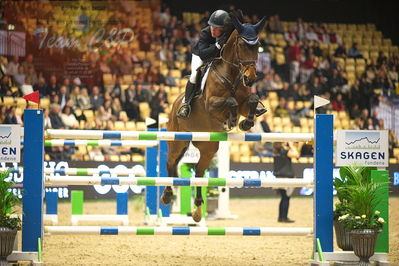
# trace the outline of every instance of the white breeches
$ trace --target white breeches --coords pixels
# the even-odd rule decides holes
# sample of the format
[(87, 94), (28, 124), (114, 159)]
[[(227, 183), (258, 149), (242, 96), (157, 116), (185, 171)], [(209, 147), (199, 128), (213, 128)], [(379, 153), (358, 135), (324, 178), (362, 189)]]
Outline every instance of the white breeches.
[(197, 69), (201, 66), (203, 62), (199, 56), (194, 54), (192, 54), (191, 69), (191, 73), (189, 81), (193, 84), (195, 84), (196, 83)]

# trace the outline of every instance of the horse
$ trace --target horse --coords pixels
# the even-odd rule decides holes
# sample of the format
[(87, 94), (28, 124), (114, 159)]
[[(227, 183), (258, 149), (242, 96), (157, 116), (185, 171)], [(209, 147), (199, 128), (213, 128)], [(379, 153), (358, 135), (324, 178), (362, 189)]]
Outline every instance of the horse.
[[(167, 126), (167, 131), (204, 132), (226, 132), (236, 127), (240, 114), (246, 118), (239, 123), (239, 128), (244, 131), (248, 131), (254, 124), (254, 120), (259, 98), (256, 94), (252, 94), (250, 86), (256, 80), (256, 66), (259, 45), (258, 36), (266, 21), (265, 17), (255, 25), (241, 23), (236, 16), (232, 16), (232, 23), (234, 27), (226, 43), (221, 49), (220, 56), (214, 59), (211, 65), (204, 89), (201, 95), (193, 99), (191, 115), (187, 120), (179, 119), (175, 115), (181, 106), (184, 93), (178, 96), (171, 109)], [(193, 141), (192, 143), (200, 152), (200, 158), (195, 167), (195, 177), (203, 177), (205, 171), (209, 166), (212, 159), (219, 148), (219, 142), (203, 142)], [(168, 141), (167, 171), (169, 176), (178, 177), (177, 166), (189, 146), (190, 141)], [(198, 223), (201, 219), (203, 199), (201, 192), (201, 187), (197, 187), (194, 203), (196, 207), (192, 214), (193, 220)], [(170, 204), (173, 194), (172, 187), (167, 186), (162, 193), (161, 202), (165, 205)]]

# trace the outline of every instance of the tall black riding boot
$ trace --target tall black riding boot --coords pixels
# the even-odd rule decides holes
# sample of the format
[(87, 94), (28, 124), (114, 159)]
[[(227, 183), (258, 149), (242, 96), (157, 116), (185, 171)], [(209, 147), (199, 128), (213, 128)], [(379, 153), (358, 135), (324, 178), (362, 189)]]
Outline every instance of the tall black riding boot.
[(189, 81), (188, 81), (186, 86), (185, 93), (185, 97), (183, 105), (180, 108), (176, 114), (177, 117), (183, 119), (188, 119), (190, 115), (191, 111), (191, 104), (190, 106), (193, 97), (194, 97), (195, 88), (195, 84), (194, 84)]

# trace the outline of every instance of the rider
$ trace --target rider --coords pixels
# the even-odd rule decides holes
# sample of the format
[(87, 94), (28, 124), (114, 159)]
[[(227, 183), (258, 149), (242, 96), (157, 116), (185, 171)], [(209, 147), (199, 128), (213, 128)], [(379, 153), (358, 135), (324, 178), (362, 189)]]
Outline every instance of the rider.
[[(185, 90), (185, 96), (183, 99), (183, 104), (176, 114), (177, 117), (183, 119), (188, 119), (191, 111), (191, 102), (195, 95), (196, 86), (197, 68), (203, 64), (203, 61), (210, 61), (219, 55), (221, 49), (227, 40), (229, 36), (232, 24), (229, 14), (223, 10), (217, 10), (212, 13), (208, 21), (208, 26), (201, 31), (198, 42), (193, 45), (191, 67), (191, 74)], [(266, 112), (266, 109), (262, 107), (256, 110), (256, 116), (259, 116)]]
[(208, 21), (208, 26), (201, 31), (198, 42), (194, 44), (192, 49), (191, 74), (185, 90), (185, 96), (183, 100), (183, 104), (177, 113), (177, 117), (184, 119), (188, 119), (191, 111), (191, 101), (195, 94), (196, 85), (197, 69), (199, 67), (203, 64), (203, 61), (209, 61), (217, 57), (228, 37), (224, 34), (226, 30), (225, 26), (230, 20), (229, 14), (223, 10), (217, 10), (212, 13)]

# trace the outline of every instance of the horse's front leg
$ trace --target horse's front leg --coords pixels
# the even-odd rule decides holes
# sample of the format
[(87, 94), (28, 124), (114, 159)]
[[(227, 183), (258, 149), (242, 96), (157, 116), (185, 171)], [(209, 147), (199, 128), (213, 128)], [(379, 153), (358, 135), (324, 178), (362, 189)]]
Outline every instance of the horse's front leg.
[(255, 94), (251, 94), (248, 98), (246, 109), (248, 110), (247, 117), (239, 123), (239, 126), (240, 130), (244, 131), (248, 131), (250, 128), (254, 126), (254, 122), (255, 118), (256, 110), (259, 100), (259, 97)]
[(206, 106), (206, 108), (209, 113), (218, 112), (222, 112), (227, 109), (227, 116), (223, 119), (225, 119), (224, 124), (224, 130), (230, 130), (237, 125), (238, 115), (238, 103), (234, 97), (227, 97), (214, 96), (210, 97), (208, 102)]

